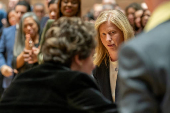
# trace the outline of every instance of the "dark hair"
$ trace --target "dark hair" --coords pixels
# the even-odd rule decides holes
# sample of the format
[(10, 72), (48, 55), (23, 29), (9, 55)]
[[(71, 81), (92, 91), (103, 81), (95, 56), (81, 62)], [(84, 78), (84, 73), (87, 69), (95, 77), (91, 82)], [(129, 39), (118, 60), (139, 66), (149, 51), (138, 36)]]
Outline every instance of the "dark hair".
[[(57, 12), (56, 16), (57, 14), (56, 19), (56, 20), (63, 16), (61, 12), (61, 4), (62, 0), (59, 0), (58, 3)], [(81, 0), (79, 0), (79, 4), (78, 13), (74, 16), (78, 17), (81, 17)]]
[(135, 9), (135, 11), (140, 10), (142, 10), (142, 6), (141, 8), (140, 4), (136, 3), (132, 3), (126, 7), (125, 10), (126, 15), (127, 15), (128, 9), (131, 8)]
[(58, 0), (52, 0), (48, 3), (48, 7), (52, 4), (57, 4), (58, 2)]
[(27, 12), (31, 12), (31, 8), (29, 3), (25, 1), (20, 1), (16, 4), (15, 9), (17, 5), (22, 5), (26, 7), (27, 7)]
[(58, 21), (54, 22), (52, 26), (47, 32), (45, 39), (45, 42), (42, 47), (42, 52), (44, 61), (46, 62), (48, 61), (57, 62), (64, 65), (68, 67), (70, 67), (70, 66), (75, 55), (79, 55), (79, 59), (84, 59), (88, 57), (93, 49), (95, 49), (96, 44), (95, 39), (95, 34), (94, 25), (90, 23), (86, 22), (85, 22), (79, 18), (75, 17), (61, 17)]
[(40, 3), (36, 3), (33, 5), (33, 9), (35, 6), (41, 6), (45, 8), (44, 4)]

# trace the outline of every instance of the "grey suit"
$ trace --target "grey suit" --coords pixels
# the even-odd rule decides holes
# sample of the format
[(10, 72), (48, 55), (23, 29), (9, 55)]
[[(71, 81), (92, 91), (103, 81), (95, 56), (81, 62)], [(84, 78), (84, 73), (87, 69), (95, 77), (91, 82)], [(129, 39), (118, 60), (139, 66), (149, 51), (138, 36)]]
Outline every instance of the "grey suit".
[(157, 26), (157, 27), (146, 33), (143, 33), (133, 40), (132, 40), (124, 45), (123, 46), (120, 51), (119, 56), (119, 87), (119, 108), (121, 113), (169, 113), (170, 111), (170, 55), (170, 22), (169, 20), (165, 22)]

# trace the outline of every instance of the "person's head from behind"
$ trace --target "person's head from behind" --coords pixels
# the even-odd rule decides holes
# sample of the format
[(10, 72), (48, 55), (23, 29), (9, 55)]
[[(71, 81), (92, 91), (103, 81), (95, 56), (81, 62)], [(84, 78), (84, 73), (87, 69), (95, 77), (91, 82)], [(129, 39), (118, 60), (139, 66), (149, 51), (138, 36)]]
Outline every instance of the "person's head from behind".
[(72, 70), (79, 71), (89, 74), (91, 74), (91, 73), (94, 68), (93, 61), (93, 57), (95, 46), (96, 45), (94, 37), (95, 33), (94, 26), (91, 24), (83, 21), (79, 18), (75, 17), (70, 18), (66, 17), (62, 17), (52, 25), (52, 26), (47, 32), (45, 42), (43, 46), (42, 45), (42, 50), (43, 58), (45, 62), (55, 62), (59, 64), (61, 64), (68, 67), (72, 69)]
[(26, 12), (28, 13), (25, 13), (22, 17), (20, 22), (19, 25), (18, 37), (15, 38), (17, 38), (15, 42), (14, 51), (14, 55), (17, 56), (22, 52), (25, 46), (25, 42), (26, 36), (28, 33), (33, 41), (38, 38), (38, 37), (40, 30), (40, 26), (38, 18), (35, 13), (31, 12)]
[(44, 4), (40, 3), (35, 3), (37, 4), (34, 4), (33, 8), (33, 12), (36, 14), (40, 21), (44, 16), (45, 14), (45, 8)]
[(21, 18), (26, 12), (30, 12), (31, 11), (31, 7), (30, 7), (29, 3), (28, 3), (25, 1), (20, 1), (16, 4), (15, 9), (15, 10), (17, 14), (18, 20), (18, 24)]
[(134, 33), (132, 28), (128, 21), (128, 20), (124, 14), (119, 10), (108, 10), (110, 11), (105, 11), (100, 14), (95, 23), (95, 27), (97, 31), (97, 38), (98, 44), (96, 49), (96, 53), (94, 63), (99, 66), (103, 60), (107, 61), (106, 60), (107, 57), (105, 56), (109, 56), (113, 62), (117, 60), (117, 56), (119, 47), (122, 43), (122, 42), (126, 41), (130, 38), (134, 36)]
[(17, 18), (15, 10), (9, 10), (7, 13), (7, 22), (9, 26), (16, 25), (18, 18)]
[(59, 0), (58, 5), (57, 15), (57, 19), (64, 16), (65, 17), (81, 17), (81, 0)]
[(52, 0), (48, 3), (49, 17), (51, 19), (56, 19), (57, 10), (59, 9), (57, 9), (58, 5), (57, 7), (58, 1), (59, 0)]
[(134, 18), (135, 20), (134, 14), (135, 16), (135, 12), (138, 10), (141, 10), (143, 8), (139, 5), (141, 4), (135, 3), (131, 3), (130, 5), (126, 7), (125, 12), (128, 19), (132, 27), (133, 26), (134, 28), (135, 23)]

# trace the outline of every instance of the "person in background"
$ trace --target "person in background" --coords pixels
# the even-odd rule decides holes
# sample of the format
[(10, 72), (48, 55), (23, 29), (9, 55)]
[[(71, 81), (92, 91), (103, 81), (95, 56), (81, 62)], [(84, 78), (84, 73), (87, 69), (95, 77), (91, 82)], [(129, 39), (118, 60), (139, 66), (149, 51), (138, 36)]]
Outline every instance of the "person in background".
[(148, 6), (148, 9), (153, 13), (145, 27), (144, 32), (132, 40), (122, 46), (120, 50), (119, 57), (119, 96), (118, 107), (120, 113), (169, 113), (170, 109), (169, 104), (170, 106), (170, 51), (169, 53), (170, 47), (170, 30), (169, 32), (170, 26), (170, 0), (145, 0)]
[(0, 9), (6, 11), (6, 5), (2, 2), (0, 0)]
[(114, 0), (102, 0), (102, 4), (104, 5), (105, 4), (113, 4), (111, 5), (116, 4), (116, 1)]
[(93, 72), (93, 75), (96, 80), (103, 95), (108, 99), (113, 102), (117, 102), (117, 91), (118, 93), (117, 85), (118, 63), (117, 64), (118, 58), (118, 52), (120, 45), (124, 42), (125, 42), (134, 36), (133, 30), (128, 20), (124, 14), (119, 10), (108, 10), (110, 11), (105, 11), (100, 14), (97, 19), (95, 23), (95, 28), (97, 31), (97, 38), (98, 44), (96, 48), (96, 52), (95, 56), (94, 63), (96, 66), (96, 67)]
[(58, 18), (58, 21), (54, 22), (51, 28), (47, 31), (46, 38), (44, 45), (42, 45), (42, 53), (44, 57), (44, 63), (17, 76), (10, 86), (5, 92), (3, 97), (0, 102), (0, 112), (3, 113), (7, 112), (9, 113), (20, 112), (29, 113), (31, 112), (38, 113), (42, 112), (61, 113), (117, 113), (115, 106), (100, 93), (98, 87), (93, 78), (89, 75), (94, 68), (93, 60), (94, 50), (96, 45), (95, 40), (95, 32), (94, 27), (91, 23), (86, 23), (79, 18), (74, 17), (70, 18), (66, 17)]
[[(19, 26), (18, 36), (16, 38), (14, 46), (14, 52), (12, 64), (13, 68), (14, 69), (18, 70), (18, 73), (21, 73), (37, 65), (37, 60), (35, 61), (30, 61), (34, 58), (31, 57), (38, 57), (36, 56), (28, 57), (28, 53), (30, 55), (35, 52), (37, 52), (37, 47), (39, 46), (40, 30), (40, 26), (38, 17), (32, 12), (27, 12), (29, 13), (25, 13), (22, 17)], [(35, 54), (33, 55), (38, 55), (36, 54)], [(29, 61), (27, 60), (30, 59)]]
[(56, 11), (56, 16), (55, 20), (53, 19), (54, 20), (50, 19), (48, 20), (46, 25), (43, 31), (41, 38), (40, 47), (39, 45), (40, 51), (38, 59), (40, 64), (43, 62), (43, 57), (41, 53), (41, 45), (43, 45), (45, 41), (44, 39), (45, 37), (46, 31), (51, 27), (52, 23), (56, 21), (61, 17), (81, 17), (81, 0), (66, 0), (68, 1), (63, 0), (59, 0), (58, 3), (57, 10), (56, 8), (57, 13)]
[(37, 3), (33, 5), (33, 11), (36, 15), (38, 18), (40, 22), (41, 20), (45, 15), (45, 8), (44, 4), (40, 3)]
[(135, 12), (135, 35), (136, 35), (140, 34), (143, 30), (141, 23), (141, 18), (143, 14), (143, 10), (139, 10)]
[(140, 4), (136, 3), (132, 3), (126, 7), (125, 12), (128, 19), (130, 23), (130, 24), (134, 30), (135, 32), (135, 16), (134, 16), (136, 11), (138, 10), (142, 10), (142, 6), (141, 8)]
[(94, 20), (96, 20), (99, 15), (102, 11), (103, 9), (103, 5), (101, 4), (94, 4), (93, 7), (94, 13), (93, 11)]
[(18, 14), (16, 15), (18, 20), (17, 19), (17, 23), (15, 26), (11, 26), (7, 28), (4, 28), (2, 34), (0, 42), (0, 71), (3, 76), (4, 76), (3, 81), (2, 87), (5, 89), (9, 86), (13, 78), (14, 72), (14, 71), (17, 72), (11, 68), (12, 64), (10, 63), (12, 63), (13, 55), (13, 50), (15, 39), (16, 36), (17, 38), (18, 26), (19, 25), (16, 25), (19, 23), (20, 19), (24, 13), (29, 12), (31, 8), (30, 7), (28, 3), (23, 1), (19, 1), (15, 7), (15, 12)]
[(8, 0), (8, 10), (16, 9), (15, 8), (16, 4), (20, 1), (18, 0)]
[(142, 15), (141, 18), (141, 24), (143, 30), (146, 25), (151, 15), (151, 12), (147, 9), (145, 10), (144, 10)]
[[(5, 23), (3, 23), (4, 18), (6, 21), (6, 18), (7, 14), (4, 10), (0, 9), (0, 37), (1, 35), (3, 30)], [(0, 38), (1, 40), (1, 37)]]
[(50, 0), (50, 2), (48, 2), (48, 10), (49, 14), (47, 18), (46, 16), (44, 17), (43, 17), (40, 23), (40, 26), (42, 30), (45, 26), (48, 20), (48, 19), (52, 19), (55, 20), (56, 18), (57, 6), (58, 0)]
[(16, 15), (17, 15), (15, 11), (16, 10), (9, 10), (7, 13), (7, 21), (8, 27), (15, 25), (16, 25), (18, 20)]

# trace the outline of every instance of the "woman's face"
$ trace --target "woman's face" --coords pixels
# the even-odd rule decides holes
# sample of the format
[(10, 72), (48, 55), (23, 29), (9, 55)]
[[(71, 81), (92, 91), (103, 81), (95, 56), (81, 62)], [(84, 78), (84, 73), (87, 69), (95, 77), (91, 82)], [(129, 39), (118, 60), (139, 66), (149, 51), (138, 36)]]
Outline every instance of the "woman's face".
[(69, 17), (76, 16), (77, 12), (78, 13), (80, 1), (78, 0), (62, 0), (61, 3), (61, 12), (63, 15), (64, 16)]
[(143, 13), (143, 10), (139, 10), (135, 12), (135, 23), (138, 28), (141, 28), (141, 17)]
[(150, 17), (151, 13), (149, 10), (146, 10), (144, 13), (144, 17), (143, 15), (141, 22), (142, 20), (142, 25), (145, 27)]
[(135, 9), (131, 7), (127, 10), (127, 17), (129, 21), (132, 26), (134, 25), (134, 19)]
[(55, 2), (54, 4), (50, 4), (49, 9), (49, 18), (52, 19), (56, 19), (57, 6), (57, 4)]
[(116, 25), (109, 21), (108, 21), (104, 23), (99, 27), (100, 37), (102, 43), (108, 51), (110, 55), (112, 52), (116, 52), (116, 54), (120, 45), (124, 40), (124, 35), (123, 33)]
[(95, 50), (91, 50), (93, 51), (91, 52), (90, 56), (85, 59), (82, 60), (82, 66), (80, 70), (80, 71), (85, 73), (89, 75), (93, 74), (92, 73), (92, 71), (95, 67), (95, 65), (93, 63), (93, 59), (94, 61), (93, 57), (95, 52)]
[(12, 25), (16, 25), (18, 19), (17, 18), (16, 13), (13, 9), (8, 15), (9, 24)]
[(28, 17), (24, 19), (23, 26), (23, 30), (25, 34), (30, 34), (31, 38), (33, 38), (37, 36), (38, 32), (38, 25), (37, 24), (32, 17)]

